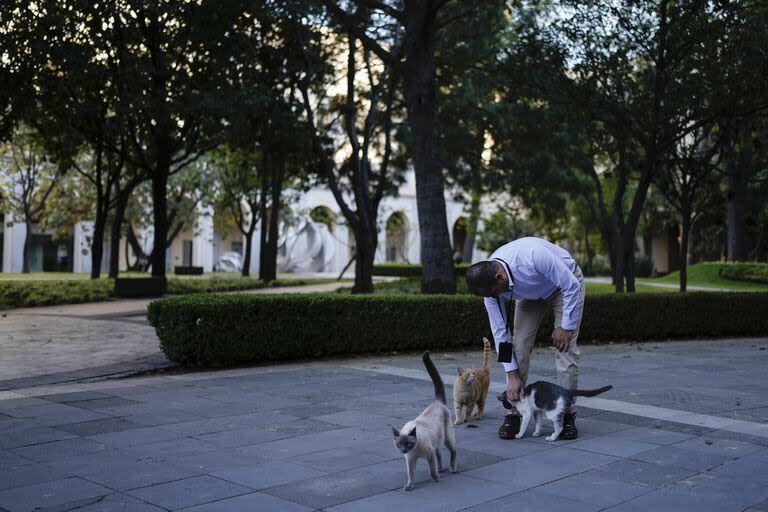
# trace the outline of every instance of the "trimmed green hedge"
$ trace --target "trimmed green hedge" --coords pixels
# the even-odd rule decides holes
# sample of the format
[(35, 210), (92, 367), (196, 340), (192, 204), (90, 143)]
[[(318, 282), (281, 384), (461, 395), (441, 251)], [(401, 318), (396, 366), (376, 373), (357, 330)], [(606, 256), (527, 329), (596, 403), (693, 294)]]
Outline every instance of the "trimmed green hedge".
[[(104, 301), (114, 297), (114, 279), (104, 279), (95, 280), (76, 279), (70, 280), (0, 280), (0, 309), (5, 309), (82, 303)], [(333, 279), (289, 279), (277, 280), (265, 283), (255, 278), (243, 278), (213, 276), (209, 278), (190, 278), (182, 279), (169, 277), (167, 293), (173, 295), (181, 295), (199, 293), (234, 291), (274, 287), (297, 286), (333, 282)]]
[[(373, 266), (373, 275), (378, 276), (409, 277), (421, 277), (423, 266), (420, 264), (403, 264), (390, 263), (386, 264), (377, 264)], [(464, 276), (470, 265), (468, 264), (458, 264), (454, 266), (457, 276)]]
[(726, 279), (737, 281), (768, 284), (768, 264), (762, 263), (734, 263), (732, 264), (723, 265), (719, 272), (720, 276)]
[[(482, 299), (470, 296), (348, 296), (332, 294), (305, 295), (199, 295), (152, 302), (149, 306), (148, 317), (160, 340), (161, 349), (169, 359), (178, 363), (215, 367), (270, 361), (388, 351), (433, 350), (475, 346), (480, 338), (490, 333)], [(690, 293), (686, 294), (633, 294), (588, 296), (580, 336), (581, 342), (605, 342), (609, 341), (732, 336), (768, 336), (768, 293)], [(551, 313), (543, 322), (537, 341), (545, 344), (551, 333), (553, 321)]]
[(21, 281), (0, 281), (0, 309), (54, 305), (103, 301), (113, 296), (114, 281), (109, 279), (101, 280), (55, 280), (35, 281), (31, 280)]

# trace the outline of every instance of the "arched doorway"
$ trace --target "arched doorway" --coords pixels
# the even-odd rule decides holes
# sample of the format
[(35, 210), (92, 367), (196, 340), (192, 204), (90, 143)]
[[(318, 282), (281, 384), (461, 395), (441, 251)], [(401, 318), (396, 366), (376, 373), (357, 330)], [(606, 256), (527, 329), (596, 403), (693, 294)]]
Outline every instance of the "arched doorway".
[(452, 240), (453, 242), (452, 247), (453, 259), (455, 263), (461, 263), (463, 259), (464, 248), (466, 243), (468, 224), (468, 219), (465, 217), (459, 217), (454, 224), (452, 232)]
[(329, 232), (333, 232), (337, 219), (337, 215), (329, 208), (321, 205), (310, 210), (309, 215), (311, 220), (316, 223), (324, 225), (328, 228)]
[(386, 261), (392, 263), (404, 263), (408, 262), (407, 255), (407, 244), (408, 222), (406, 217), (403, 212), (398, 211), (391, 214), (387, 220), (386, 227)]

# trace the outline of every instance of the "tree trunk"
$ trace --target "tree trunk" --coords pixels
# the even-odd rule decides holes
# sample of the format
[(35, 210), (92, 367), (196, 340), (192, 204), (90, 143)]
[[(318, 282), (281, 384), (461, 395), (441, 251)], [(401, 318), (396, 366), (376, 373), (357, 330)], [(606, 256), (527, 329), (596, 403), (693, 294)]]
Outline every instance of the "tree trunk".
[(267, 192), (269, 188), (269, 153), (265, 151), (261, 171), (261, 183), (260, 212), (261, 225), (260, 234), (259, 276), (260, 280), (265, 281), (266, 264), (265, 264), (267, 257), (268, 225)]
[(728, 237), (727, 246), (727, 261), (744, 261), (748, 260), (749, 247), (746, 220), (747, 189), (743, 166), (737, 164), (731, 159), (727, 159), (726, 164), (727, 230)]
[(688, 256), (688, 245), (691, 226), (691, 211), (684, 208), (681, 212), (682, 221), (681, 224), (681, 241), (679, 249), (680, 259), (679, 280), (680, 288), (680, 292), (687, 292), (687, 278)]
[(32, 223), (27, 219), (25, 219), (26, 230), (23, 249), (23, 258), (22, 273), (30, 273), (29, 260), (29, 256), (31, 239)]
[(280, 203), (280, 198), (282, 190), (282, 182), (285, 170), (285, 160), (281, 159), (278, 165), (273, 166), (271, 189), (271, 195), (268, 232), (266, 248), (266, 254), (264, 260), (265, 269), (263, 279), (267, 281), (271, 281), (276, 279), (277, 268), (277, 250)]
[(472, 261), (476, 236), (480, 213), (480, 197), (478, 193), (473, 193), (470, 206), (470, 214), (468, 222), (466, 235), (462, 258), (463, 263), (471, 263)]
[(166, 247), (168, 231), (167, 202), (167, 184), (169, 172), (169, 161), (163, 157), (163, 162), (159, 164), (152, 176), (153, 218), (154, 226), (153, 249), (150, 258), (152, 270), (152, 276), (165, 278), (166, 272)]
[(122, 236), (122, 228), (125, 217), (125, 212), (133, 189), (131, 188), (122, 191), (117, 190), (117, 199), (111, 225), (110, 236), (110, 259), (109, 278), (117, 278), (119, 274), (119, 254), (120, 240)]
[(103, 257), (104, 237), (107, 212), (104, 203), (103, 195), (99, 194), (96, 207), (96, 217), (95, 221), (91, 247), (91, 270), (90, 279), (100, 279), (101, 265)]
[(255, 230), (255, 215), (253, 215), (253, 208), (252, 210), (251, 219), (249, 228), (245, 234), (246, 238), (246, 242), (245, 253), (241, 275), (244, 277), (250, 277), (250, 265), (252, 253), (252, 237)]
[(583, 227), (587, 264), (586, 274), (589, 276), (594, 276), (594, 269), (593, 264), (594, 254), (590, 246), (589, 241), (589, 232), (586, 224), (584, 224)]
[[(355, 261), (355, 279), (352, 292), (354, 294), (372, 293), (374, 289), (372, 280), (372, 276), (376, 245), (376, 231), (369, 226), (367, 232), (355, 233), (356, 246)], [(363, 225), (361, 229), (365, 228)]]
[(443, 176), (440, 162), (439, 140), (436, 134), (435, 43), (435, 12), (432, 2), (411, 0), (404, 3), (405, 46), (404, 89), (409, 123), (413, 144), (413, 157), (421, 244), (422, 276), (422, 293), (456, 293), (456, 284), (445, 205)]
[(636, 293), (636, 284), (635, 280), (636, 274), (635, 268), (634, 247), (634, 238), (625, 245), (625, 269), (624, 271), (626, 279), (626, 291), (629, 293)]
[(624, 283), (626, 260), (626, 253), (621, 233), (616, 233), (614, 240), (614, 272), (613, 276), (616, 293), (625, 293)]

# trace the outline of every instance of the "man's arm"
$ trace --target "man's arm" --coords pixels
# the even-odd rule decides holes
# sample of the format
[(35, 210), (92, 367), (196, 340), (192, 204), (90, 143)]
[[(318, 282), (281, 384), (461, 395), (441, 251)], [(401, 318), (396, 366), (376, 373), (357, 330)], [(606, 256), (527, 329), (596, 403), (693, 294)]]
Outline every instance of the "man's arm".
[[(499, 352), (499, 346), (501, 342), (512, 342), (511, 335), (507, 328), (505, 315), (500, 309), (497, 299), (492, 297), (485, 297), (484, 302), (488, 315), (497, 353)], [(518, 367), (513, 353), (512, 362), (508, 363), (502, 363), (505, 372), (516, 371)]]
[[(484, 301), (488, 314), (497, 352), (498, 354), (500, 342), (512, 342), (512, 338), (511, 333), (507, 330), (506, 319), (502, 311), (500, 310), (498, 301), (494, 298), (485, 298)], [(506, 375), (506, 393), (509, 400), (518, 401), (524, 394), (523, 386), (519, 375), (518, 366), (513, 352), (511, 363), (502, 362)]]

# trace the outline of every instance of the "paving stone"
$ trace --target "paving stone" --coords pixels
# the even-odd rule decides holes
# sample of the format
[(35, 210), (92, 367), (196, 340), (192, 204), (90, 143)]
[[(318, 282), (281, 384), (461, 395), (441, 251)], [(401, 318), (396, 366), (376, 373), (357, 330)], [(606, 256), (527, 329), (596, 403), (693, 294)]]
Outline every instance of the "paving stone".
[(0, 470), (15, 469), (25, 465), (35, 464), (35, 461), (11, 452), (4, 450), (0, 450)]
[(137, 488), (179, 480), (199, 475), (201, 473), (180, 468), (168, 463), (147, 458), (119, 457), (105, 462), (100, 466), (94, 466), (83, 472), (83, 478), (116, 490), (124, 491)]
[(559, 479), (616, 461), (616, 457), (574, 450), (561, 447), (517, 458), (504, 461), (467, 472), (466, 475), (487, 480), (506, 483), (510, 488), (510, 493), (523, 490)]
[(288, 462), (293, 462), (319, 471), (330, 472), (336, 472), (388, 461), (398, 457), (393, 448), (389, 456), (381, 456), (356, 447), (342, 447), (310, 453), (287, 459)]
[[(695, 435), (681, 432), (670, 431), (659, 428), (636, 427), (632, 427), (607, 434), (604, 436), (612, 439), (623, 439), (659, 445), (669, 445), (697, 437)], [(581, 428), (579, 424), (580, 432)]]
[(74, 510), (78, 512), (161, 512), (165, 510), (124, 494), (118, 493), (114, 493), (105, 496), (101, 496), (87, 500), (63, 505), (61, 509), (62, 512)]
[(51, 426), (108, 418), (110, 416), (107, 415), (85, 410), (65, 404), (47, 403), (45, 405), (41, 405), (26, 407), (22, 407), (9, 410), (5, 413), (17, 418), (28, 418), (40, 424)]
[[(430, 480), (419, 484), (411, 491), (406, 492), (427, 499), (432, 503), (441, 504), (444, 510), (459, 510), (507, 495), (512, 493), (507, 484), (472, 478), (463, 474), (446, 474), (438, 483)], [(467, 489), (472, 489), (472, 492), (467, 492)], [(398, 491), (404, 493), (407, 491)]]
[(698, 499), (707, 500), (711, 502), (719, 502), (726, 506), (736, 505), (745, 507), (760, 503), (768, 499), (768, 487), (754, 481), (735, 480), (720, 474), (702, 473), (681, 481), (660, 490), (664, 495), (674, 496), (694, 497)]
[(126, 405), (132, 405), (138, 403), (137, 401), (118, 397), (103, 397), (97, 398), (74, 401), (68, 401), (67, 405), (88, 410), (95, 410), (106, 409), (112, 407), (118, 407)]
[(144, 428), (144, 426), (127, 420), (122, 418), (107, 418), (107, 419), (91, 421), (62, 425), (58, 425), (56, 428), (61, 431), (67, 432), (81, 437), (90, 436), (115, 432), (120, 432), (128, 430)]
[(697, 471), (672, 466), (652, 464), (647, 462), (624, 459), (595, 469), (591, 471), (607, 479), (652, 487), (658, 487), (684, 479), (696, 473)]
[(186, 509), (185, 512), (231, 512), (254, 511), (306, 512), (313, 511), (313, 509), (263, 493), (258, 492), (226, 499)]
[(45, 395), (40, 395), (36, 396), (37, 399), (44, 400), (51, 402), (58, 403), (76, 402), (77, 401), (98, 399), (110, 397), (107, 394), (91, 391), (77, 391), (75, 392), (61, 393)]
[(427, 497), (417, 495), (413, 493), (407, 493), (396, 491), (389, 491), (338, 505), (325, 509), (328, 512), (355, 512), (359, 511), (372, 512), (389, 512), (393, 510), (410, 510), (422, 512), (441, 512), (447, 509), (444, 503), (435, 503)]
[(11, 489), (0, 492), (0, 505), (11, 512), (37, 510), (79, 500), (111, 494), (113, 491), (99, 485), (77, 478), (67, 478), (44, 483)]
[[(401, 488), (407, 481), (405, 467), (402, 461), (392, 461), (386, 463), (299, 481), (280, 486), (267, 489), (263, 491), (271, 495), (299, 503), (312, 508), (326, 508), (390, 490)], [(426, 467), (421, 467), (417, 471), (416, 480), (421, 483), (428, 477)]]
[(30, 422), (24, 422), (18, 428), (11, 431), (7, 431), (0, 434), (0, 449), (4, 450), (38, 444), (53, 441), (57, 441), (76, 438), (76, 436), (67, 432), (49, 427), (36, 425)]
[(57, 459), (103, 451), (107, 449), (103, 444), (87, 439), (79, 438), (32, 445), (20, 448), (14, 448), (13, 452), (33, 460), (40, 462), (52, 461)]
[(216, 449), (216, 450), (178, 456), (171, 454), (167, 454), (163, 456), (163, 460), (173, 464), (174, 466), (202, 473), (213, 474), (218, 471), (232, 470), (257, 465), (267, 460), (253, 455), (248, 455), (237, 452), (236, 449)]
[(658, 448), (658, 445), (626, 439), (618, 439), (607, 436), (602, 436), (583, 440), (578, 440), (568, 444), (568, 448), (621, 457), (628, 457)]
[(601, 509), (602, 507), (551, 494), (542, 493), (537, 490), (530, 490), (517, 493), (465, 509), (468, 512), (532, 512), (555, 511), (582, 512), (593, 512)]
[(170, 458), (181, 457), (191, 455), (197, 455), (217, 451), (217, 447), (207, 442), (192, 438), (179, 438), (173, 440), (135, 446), (123, 449), (126, 453), (130, 453), (140, 457), (151, 457), (158, 460), (163, 460)]
[(217, 432), (195, 436), (195, 438), (217, 447), (230, 448), (262, 443), (292, 437), (291, 433), (278, 430), (270, 430), (266, 427), (255, 427), (242, 429)]
[(615, 505), (649, 492), (650, 490), (647, 486), (623, 482), (601, 477), (601, 473), (593, 470), (550, 483), (536, 488), (537, 492), (557, 495), (562, 497), (605, 507)]
[(165, 441), (181, 438), (180, 434), (159, 428), (151, 427), (145, 427), (143, 428), (133, 429), (89, 436), (87, 438), (113, 448), (125, 448), (145, 445)]
[(759, 451), (768, 452), (764, 447), (744, 442), (721, 439), (714, 440), (705, 435), (703, 436), (676, 443), (673, 447), (678, 448), (692, 450), (702, 453), (726, 456), (732, 458), (739, 458)]
[(209, 476), (200, 476), (128, 491), (127, 494), (131, 495), (158, 506), (172, 510), (176, 510), (219, 500), (252, 492), (252, 490), (239, 485)]
[(240, 447), (237, 452), (268, 459), (283, 460), (291, 457), (337, 447), (345, 446), (358, 441), (366, 441), (370, 438), (365, 432), (354, 428), (347, 428), (288, 438), (275, 441), (249, 445)]
[(274, 461), (245, 467), (233, 468), (211, 472), (213, 476), (245, 486), (255, 490), (260, 490), (302, 480), (323, 476), (328, 473), (298, 464), (289, 462)]
[(41, 463), (33, 463), (6, 469), (0, 470), (0, 491), (13, 488), (22, 487), (62, 479), (70, 475), (63, 472), (56, 470), (45, 464)]
[(720, 475), (729, 478), (735, 482), (740, 482), (757, 483), (768, 486), (768, 458), (763, 450), (725, 463), (720, 466), (713, 468), (708, 472), (714, 475)]
[(736, 458), (717, 454), (703, 453), (697, 450), (678, 448), (671, 446), (665, 446), (631, 456), (635, 460), (639, 460), (655, 464), (673, 466), (692, 470), (703, 471), (720, 465)]

